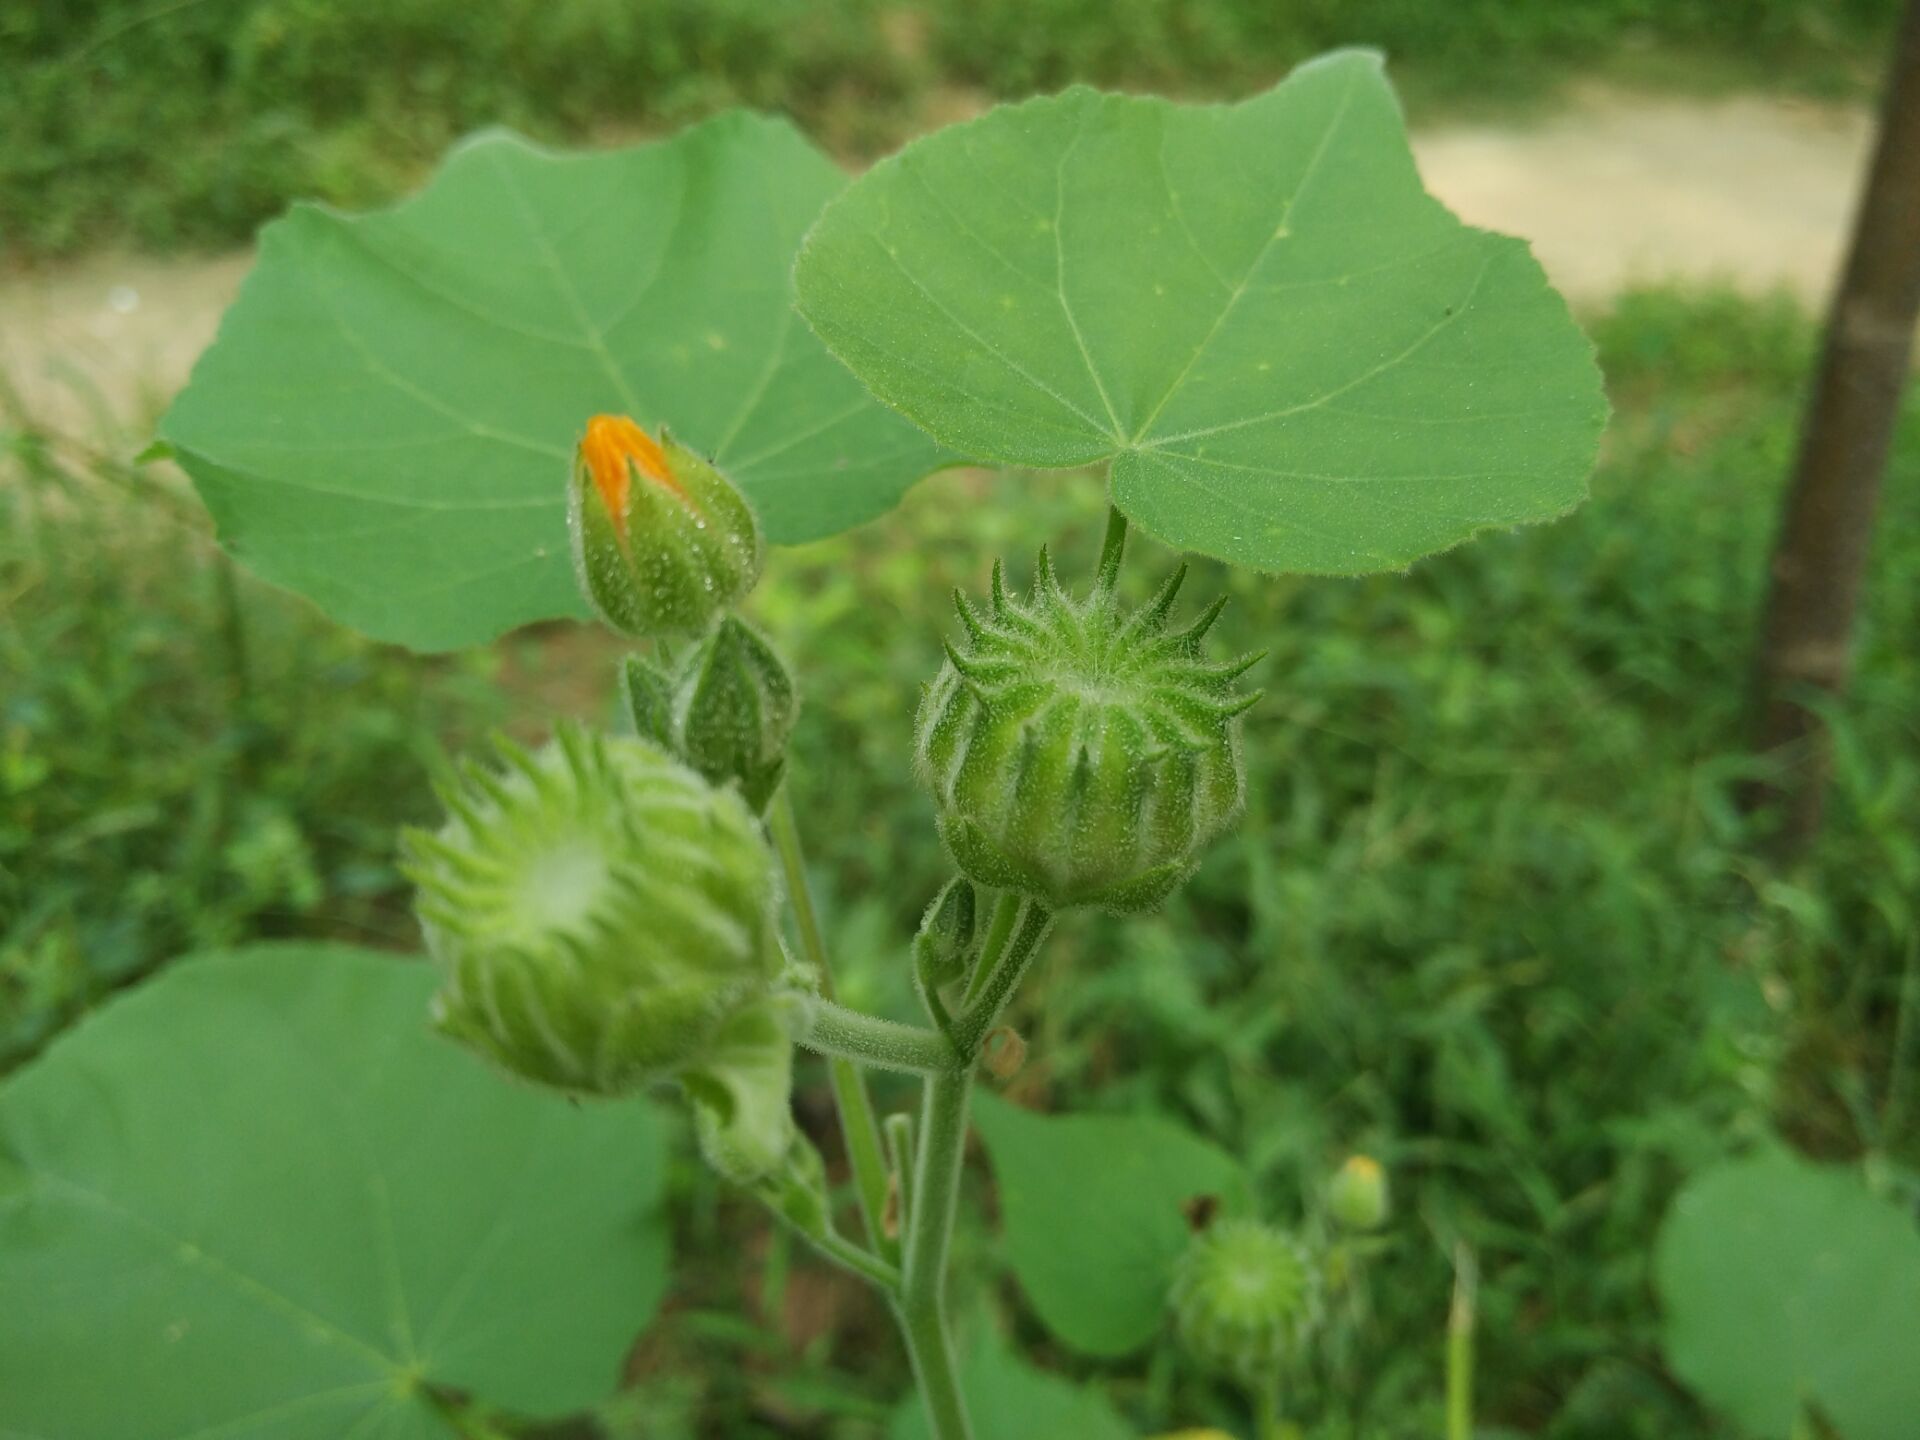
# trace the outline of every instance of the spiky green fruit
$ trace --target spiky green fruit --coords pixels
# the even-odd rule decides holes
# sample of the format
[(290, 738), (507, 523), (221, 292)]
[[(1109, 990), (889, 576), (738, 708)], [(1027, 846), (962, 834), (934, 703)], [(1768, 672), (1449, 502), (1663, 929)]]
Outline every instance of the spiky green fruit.
[(775, 924), (775, 865), (757, 823), (738, 796), (714, 787), (652, 743), (567, 729), (537, 753), (502, 741), (498, 771), (470, 763), (442, 795), (451, 814), (438, 833), (408, 832), (406, 870), (419, 887), (417, 907), (429, 951), (443, 975), (434, 1014), (439, 1028), (523, 1078), (576, 1093), (616, 1096), (663, 1081), (680, 1081), (728, 1150), (728, 1172), (738, 1176), (779, 1162), (788, 1147), (792, 1011), (806, 1000), (792, 986)]
[(1169, 1299), (1178, 1337), (1194, 1358), (1207, 1368), (1252, 1384), (1269, 1383), (1280, 1365), (1319, 1321), (1321, 1303), (1319, 1275), (1307, 1251), (1285, 1231), (1255, 1221), (1223, 1218), (1194, 1236), (1176, 1264)]
[(783, 661), (764, 638), (736, 617), (728, 616), (669, 668), (639, 656), (628, 657), (623, 669), (624, 690), (636, 733), (663, 745), (716, 785), (734, 784), (756, 813), (764, 810), (784, 774), (785, 750), (799, 709), (795, 688)]
[(1043, 548), (1031, 592), (1024, 601), (1009, 594), (997, 564), (986, 614), (955, 593), (964, 632), (923, 697), (917, 721), (916, 769), (936, 800), (940, 832), (961, 871), (982, 886), (1021, 893), (1056, 909), (1086, 905), (1125, 913), (1153, 908), (1193, 870), (1201, 850), (1236, 817), (1244, 794), (1239, 718), (1259, 697), (1236, 689), (1236, 681), (1259, 657), (1210, 663), (1201, 643), (1225, 602), (1217, 602), (1184, 630), (1169, 630), (1168, 618), (1187, 569), (1183, 565), (1147, 605), (1129, 615), (1116, 600), (1117, 551), (1084, 601), (1066, 595)]
[(764, 544), (757, 520), (745, 497), (711, 463), (672, 439), (663, 428), (658, 443), (627, 416), (595, 415), (577, 449), (569, 489), (569, 522), (578, 579), (585, 598), (609, 626), (635, 638), (698, 632), (754, 586), (764, 561)]

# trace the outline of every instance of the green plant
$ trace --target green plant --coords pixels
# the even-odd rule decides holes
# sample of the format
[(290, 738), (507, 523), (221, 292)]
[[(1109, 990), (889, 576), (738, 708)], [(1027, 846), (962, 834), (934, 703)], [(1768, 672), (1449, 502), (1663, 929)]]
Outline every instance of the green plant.
[[(872, 1283), (895, 1308), (936, 1440), (971, 1434), (945, 1296), (975, 1069), (1009, 1075), (1032, 1046), (1005, 1028), (1008, 1007), (1063, 910), (1142, 911), (1168, 898), (1244, 801), (1245, 668), (1202, 644), (1217, 609), (1175, 628), (1176, 575), (1141, 609), (1118, 605), (1129, 530), (1256, 571), (1349, 575), (1395, 569), (1482, 531), (1552, 518), (1580, 501), (1606, 411), (1590, 349), (1521, 243), (1464, 227), (1421, 190), (1375, 57), (1339, 54), (1240, 107), (1193, 109), (1078, 90), (998, 111), (920, 142), (850, 186), (784, 126), (732, 116), (663, 144), (591, 157), (551, 157), (507, 137), (469, 144), (413, 204), (359, 220), (303, 208), (267, 233), (261, 267), (161, 432), (232, 544), (258, 569), (380, 637), (448, 649), (592, 604), (655, 651), (621, 673), (637, 738), (568, 738), (447, 787), (447, 826), (412, 843), (447, 1028), (495, 1062), (550, 1089), (623, 1095), (600, 1117), (652, 1114), (633, 1092), (668, 1080), (691, 1100), (708, 1158), (825, 1256)], [(493, 1387), (480, 1364), (522, 1323), (523, 1282), (565, 1248), (569, 1277), (588, 1265), (616, 1191), (555, 1186), (545, 1154), (524, 1156), (529, 1186), (450, 1280), (419, 1197), (468, 1179), (383, 1142), (432, 1121), (391, 1101), (386, 1083), (436, 1051), (381, 1009), (368, 1026), (378, 1064), (321, 1088), (327, 1140), (363, 1157), (361, 1199), (337, 1240), (373, 1227), (366, 1261), (329, 1275), (325, 1247), (292, 1254), (216, 1227), (151, 1128), (131, 1133), (141, 1164), (117, 1164), (113, 1126), (61, 1127), (62, 1104), (110, 1115), (135, 1070), (84, 1096), (78, 1079), (119, 1043), (110, 1015), (56, 1049), (9, 1100), (0, 1257), (37, 1284), (79, 1262), (113, 1276), (128, 1232), (207, 1292), (197, 1334), (239, 1336), (255, 1310), (294, 1354), (205, 1395), (154, 1365), (169, 1414), (230, 1429), (489, 1430), (593, 1398), (578, 1370)], [(778, 656), (721, 615), (758, 571), (759, 546), (829, 534), (881, 511), (919, 476), (961, 458), (1061, 470), (1105, 466), (1111, 508), (1087, 597), (1072, 598), (1044, 552), (1024, 601), (996, 581), (925, 697), (919, 765), (962, 887), (939, 887), (915, 961), (929, 1024), (905, 1025), (839, 1003), (808, 887), (783, 740), (793, 687)], [(1207, 1291), (1180, 1260), (1219, 1202), (1218, 1238), (1257, 1234), (1239, 1165), (1189, 1136), (1133, 1122), (1095, 1144), (1092, 1168), (1042, 1164), (1040, 1224), (1092, 1208), (1093, 1265), (1040, 1268), (1061, 1335), (1124, 1354)], [(785, 1110), (794, 1041), (828, 1055), (864, 1236), (843, 1233), (818, 1153)], [(145, 1394), (75, 1395), (87, 1372), (56, 1333), (37, 1350), (17, 1422), (106, 1430)], [(257, 986), (284, 957), (191, 964), (121, 1013), (221, 1030), (222, 985)], [(1237, 1369), (1273, 1435), (1279, 1374), (1308, 1327), (1240, 1313), (1227, 1328), (1283, 1341)], [(299, 1064), (353, 1073), (340, 1027), (276, 1047), (292, 1069), (275, 1091), (312, 1097)], [(864, 1069), (906, 1073), (923, 1086), (921, 1108), (876, 1120)], [(538, 1138), (586, 1132), (555, 1099), (504, 1086)], [(473, 1322), (483, 1340), (466, 1349), (415, 1319), (422, 1296)], [(1153, 1147), (1175, 1157), (1110, 1193), (1095, 1170)], [(1301, 1273), (1268, 1297), (1317, 1298), (1319, 1251), (1285, 1242)], [(189, 1054), (151, 1102), (164, 1109), (209, 1082)], [(1088, 1303), (1115, 1252), (1126, 1253), (1124, 1307)], [(266, 1150), (241, 1168), (269, 1194), (295, 1174)], [(486, 1136), (486, 1105), (463, 1091), (455, 1135)], [(798, 956), (776, 940), (776, 866)], [(632, 1296), (592, 1310), (638, 1323), (651, 1306)], [(360, 974), (363, 959), (306, 957), (314, 973)], [(670, 646), (706, 625), (689, 662)], [(1219, 1338), (1223, 1311), (1185, 1331)]]

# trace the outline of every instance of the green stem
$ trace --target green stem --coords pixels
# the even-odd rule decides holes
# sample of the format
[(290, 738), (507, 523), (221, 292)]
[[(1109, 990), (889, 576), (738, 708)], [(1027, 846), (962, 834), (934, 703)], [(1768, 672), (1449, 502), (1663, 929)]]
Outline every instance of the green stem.
[(972, 1007), (988, 976), (996, 966), (1001, 954), (1012, 935), (1013, 925), (1021, 903), (1017, 895), (1002, 892), (999, 896), (983, 941), (982, 948), (963, 999), (963, 1006)]
[(1446, 1440), (1473, 1440), (1473, 1339), (1475, 1320), (1477, 1273), (1473, 1256), (1463, 1240), (1455, 1245), (1455, 1280), (1448, 1324), (1446, 1391)]
[[(883, 1258), (891, 1260), (898, 1258), (899, 1245), (882, 1232), (887, 1190), (887, 1170), (875, 1111), (863, 1077), (851, 1060), (835, 1054), (828, 1059), (829, 1076), (867, 1237)], [(769, 814), (770, 829), (783, 869), (804, 955), (817, 973), (823, 999), (833, 1001), (833, 987), (826, 949), (806, 878), (804, 856), (787, 785), (780, 785)]]
[(910, 1233), (913, 1203), (912, 1176), (915, 1158), (914, 1121), (909, 1112), (891, 1114), (883, 1123), (896, 1187), (895, 1201), (900, 1233)]
[(902, 1275), (897, 1267), (880, 1258), (834, 1231), (829, 1230), (819, 1235), (799, 1233), (825, 1257), (870, 1281), (887, 1294), (897, 1294)]
[(1128, 528), (1127, 518), (1114, 506), (1110, 506), (1096, 577), (1096, 588), (1110, 591), (1116, 586)]
[(1279, 1387), (1277, 1377), (1269, 1376), (1257, 1382), (1252, 1392), (1254, 1407), (1256, 1440), (1282, 1440), (1281, 1411), (1279, 1403)]
[(965, 1402), (955, 1374), (954, 1353), (945, 1318), (945, 1285), (949, 1247), (965, 1142), (971, 1077), (971, 1068), (935, 1075), (926, 1084), (919, 1150), (912, 1188), (914, 1201), (897, 1310), (898, 1319), (926, 1410), (932, 1440), (972, 1440)]
[(953, 1069), (957, 1053), (947, 1037), (938, 1031), (885, 1020), (825, 999), (813, 1003), (809, 1030), (797, 1038), (802, 1045), (833, 1058), (851, 1060), (883, 1068), (925, 1074)]
[(1052, 922), (1052, 913), (1040, 902), (1028, 899), (1020, 903), (1020, 921), (1012, 939), (998, 958), (979, 995), (955, 1027), (954, 1043), (964, 1063), (970, 1066), (983, 1038), (997, 1021), (1024, 974)]

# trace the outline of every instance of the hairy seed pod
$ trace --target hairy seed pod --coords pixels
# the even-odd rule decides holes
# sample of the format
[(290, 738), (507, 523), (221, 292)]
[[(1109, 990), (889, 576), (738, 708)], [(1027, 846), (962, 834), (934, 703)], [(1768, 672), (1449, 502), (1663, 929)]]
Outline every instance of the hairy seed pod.
[(764, 545), (756, 517), (744, 496), (708, 462), (673, 440), (663, 428), (658, 443), (628, 416), (594, 415), (576, 451), (569, 491), (569, 519), (576, 569), (584, 596), (607, 624), (624, 635), (643, 637), (699, 632), (752, 588), (764, 562)]
[(502, 769), (466, 765), (461, 783), (442, 789), (451, 816), (437, 833), (408, 832), (405, 870), (418, 886), (417, 906), (428, 948), (443, 977), (434, 1012), (439, 1028), (521, 1077), (575, 1093), (616, 1096), (662, 1081), (680, 1081), (716, 1134), (710, 1152), (729, 1146), (727, 1173), (739, 1175), (781, 1160), (789, 1141), (788, 1097), (795, 1008), (808, 1002), (793, 986), (776, 930), (774, 861), (754, 819), (737, 795), (717, 789), (652, 743), (567, 729), (538, 753), (501, 741)]
[(1195, 1235), (1176, 1264), (1169, 1300), (1177, 1333), (1186, 1349), (1205, 1367), (1249, 1384), (1269, 1383), (1275, 1371), (1318, 1322), (1321, 1303), (1319, 1276), (1308, 1253), (1285, 1231), (1250, 1220), (1223, 1219)]
[(783, 775), (785, 751), (799, 708), (793, 681), (779, 656), (762, 636), (737, 618), (728, 615), (669, 670), (644, 657), (629, 657), (623, 667), (625, 696), (637, 733), (666, 747), (716, 785), (734, 784), (757, 814), (765, 809)]
[(1390, 1204), (1387, 1177), (1379, 1162), (1364, 1154), (1355, 1154), (1347, 1159), (1335, 1174), (1328, 1187), (1328, 1211), (1336, 1224), (1347, 1231), (1364, 1232), (1379, 1228), (1388, 1219)]
[(959, 869), (981, 886), (1030, 896), (1055, 909), (1089, 905), (1123, 913), (1153, 908), (1192, 871), (1202, 848), (1236, 818), (1244, 793), (1239, 717), (1259, 698), (1234, 684), (1259, 656), (1218, 664), (1205, 660), (1200, 643), (1225, 601), (1218, 602), (1184, 630), (1168, 630), (1168, 617), (1186, 570), (1183, 565), (1145, 608), (1125, 614), (1113, 594), (1117, 554), (1084, 602), (1066, 596), (1043, 549), (1032, 591), (1024, 601), (1009, 595), (996, 565), (990, 605), (983, 614), (955, 593), (964, 633), (922, 699), (917, 722), (916, 769), (936, 800), (941, 834)]

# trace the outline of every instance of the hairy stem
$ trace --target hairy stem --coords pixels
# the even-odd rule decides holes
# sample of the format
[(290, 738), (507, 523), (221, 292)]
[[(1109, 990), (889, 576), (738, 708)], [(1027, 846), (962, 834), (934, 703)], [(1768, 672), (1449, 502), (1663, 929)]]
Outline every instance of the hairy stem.
[(1010, 893), (1002, 893), (998, 897), (980, 953), (963, 999), (963, 1005), (969, 1008), (973, 1005), (990, 974), (994, 969), (1012, 934), (1013, 925), (1021, 903), (1018, 897)]
[[(830, 1080), (867, 1237), (884, 1259), (898, 1259), (898, 1245), (882, 1232), (887, 1190), (887, 1170), (875, 1111), (863, 1077), (852, 1061), (838, 1054), (828, 1058)], [(804, 857), (788, 787), (780, 785), (769, 814), (770, 829), (784, 872), (788, 895), (805, 958), (816, 969), (823, 999), (833, 1001), (833, 986), (825, 945), (806, 879)]]
[(945, 1317), (945, 1287), (948, 1253), (966, 1136), (971, 1068), (937, 1074), (926, 1083), (919, 1149), (911, 1190), (914, 1197), (897, 1313), (926, 1411), (932, 1440), (972, 1440), (965, 1402), (955, 1374), (953, 1349)]
[(1052, 912), (1040, 902), (1028, 899), (1019, 903), (1019, 919), (1011, 940), (998, 957), (980, 990), (979, 996), (954, 1028), (954, 1043), (965, 1063), (970, 1066), (983, 1038), (997, 1021), (1032, 960), (1052, 921)]
[(804, 1238), (826, 1258), (868, 1280), (889, 1295), (898, 1293), (901, 1277), (898, 1268), (832, 1230), (821, 1234), (802, 1234)]
[(888, 1069), (925, 1074), (951, 1070), (957, 1065), (956, 1051), (946, 1036), (938, 1031), (887, 1020), (823, 999), (813, 1005), (809, 1030), (797, 1037), (800, 1044), (837, 1060), (849, 1060)]
[(1096, 587), (1110, 591), (1116, 586), (1128, 529), (1128, 519), (1114, 506), (1110, 506), (1104, 538), (1096, 575)]

